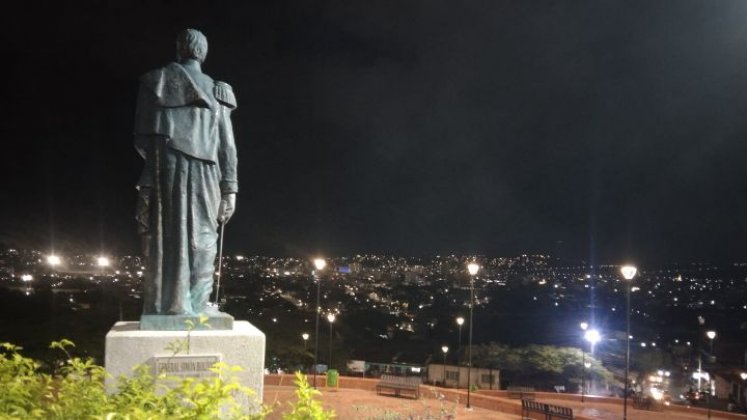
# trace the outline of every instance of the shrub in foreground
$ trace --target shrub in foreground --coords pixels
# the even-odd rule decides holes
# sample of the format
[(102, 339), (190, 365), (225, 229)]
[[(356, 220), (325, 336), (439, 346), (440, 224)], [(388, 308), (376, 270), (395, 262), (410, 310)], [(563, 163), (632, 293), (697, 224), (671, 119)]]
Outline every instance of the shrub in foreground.
[[(28, 419), (33, 418), (54, 419), (149, 420), (172, 419), (263, 419), (271, 412), (270, 407), (261, 405), (251, 389), (242, 385), (235, 376), (242, 368), (220, 363), (215, 364), (211, 369), (215, 376), (201, 379), (190, 378), (182, 379), (169, 378), (164, 375), (153, 376), (145, 365), (137, 367), (131, 377), (119, 377), (117, 383), (117, 391), (110, 394), (106, 392), (104, 381), (107, 374), (104, 368), (93, 363), (92, 359), (73, 357), (67, 351), (75, 345), (67, 339), (51, 343), (50, 347), (61, 350), (65, 357), (53, 374), (41, 373), (39, 363), (20, 354), (22, 348), (9, 343), (0, 343), (0, 419)], [(298, 402), (290, 404), (290, 411), (282, 418), (290, 420), (313, 419), (329, 419), (334, 417), (334, 411), (324, 411), (315, 397), (319, 394), (309, 386), (304, 375), (297, 373), (296, 378)], [(258, 412), (252, 414), (245, 405), (238, 403), (239, 398), (254, 401), (260, 407)]]

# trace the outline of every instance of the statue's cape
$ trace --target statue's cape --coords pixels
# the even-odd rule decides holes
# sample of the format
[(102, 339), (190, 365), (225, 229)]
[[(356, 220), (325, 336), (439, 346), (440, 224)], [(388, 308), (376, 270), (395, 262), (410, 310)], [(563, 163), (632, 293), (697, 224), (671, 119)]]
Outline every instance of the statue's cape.
[[(177, 63), (171, 63), (165, 67), (151, 71), (141, 77), (141, 82), (144, 87), (152, 92), (156, 98), (156, 105), (166, 107), (177, 107), (191, 105), (210, 107), (214, 104), (213, 97), (224, 105), (232, 109), (237, 107), (236, 97), (231, 86), (227, 83), (219, 81), (214, 81), (208, 76), (203, 74), (199, 76), (204, 79), (198, 83), (183, 66)], [(202, 86), (213, 85), (213, 91), (209, 93)]]
[[(203, 106), (210, 108), (215, 104), (210, 94), (196, 82), (183, 66), (177, 63), (171, 63), (165, 67), (157, 69), (147, 73), (141, 77), (141, 82), (144, 87), (152, 92), (156, 98), (156, 105), (166, 107), (177, 107), (191, 105)], [(207, 78), (212, 82), (208, 75), (201, 75)]]
[(140, 78), (141, 85), (136, 114), (135, 131), (135, 146), (144, 157), (152, 135), (167, 137), (169, 147), (194, 157), (217, 163), (219, 142), (220, 126), (230, 124), (229, 115), (231, 110), (236, 108), (236, 99), (232, 89), (227, 83), (215, 81), (203, 73), (192, 74), (178, 63), (172, 63), (166, 66), (147, 73)]

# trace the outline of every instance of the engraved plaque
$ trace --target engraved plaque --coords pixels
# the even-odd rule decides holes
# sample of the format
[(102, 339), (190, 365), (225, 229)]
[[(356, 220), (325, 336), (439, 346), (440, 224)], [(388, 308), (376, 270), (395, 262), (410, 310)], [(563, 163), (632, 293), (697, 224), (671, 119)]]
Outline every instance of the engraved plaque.
[(157, 375), (162, 373), (172, 377), (188, 377), (199, 378), (217, 376), (210, 369), (214, 364), (221, 361), (221, 356), (217, 354), (211, 354), (209, 355), (185, 355), (163, 356), (157, 356), (153, 358), (154, 373)]

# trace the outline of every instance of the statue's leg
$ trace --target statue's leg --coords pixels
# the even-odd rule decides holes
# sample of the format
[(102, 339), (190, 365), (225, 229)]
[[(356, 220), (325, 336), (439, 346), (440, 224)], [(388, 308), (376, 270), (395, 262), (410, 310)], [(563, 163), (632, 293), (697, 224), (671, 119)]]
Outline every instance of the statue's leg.
[(205, 312), (212, 292), (215, 268), (214, 264), (217, 251), (216, 246), (217, 233), (213, 235), (203, 235), (198, 239), (199, 245), (193, 252), (193, 263), (194, 271), (192, 275), (192, 280), (191, 297), (193, 310), (197, 313)]
[(162, 307), (164, 312), (168, 314), (189, 314), (193, 313), (190, 296), (190, 254), (189, 227), (190, 164), (192, 159), (181, 153), (166, 147), (164, 151), (162, 182), (163, 254)]
[(142, 211), (146, 213), (147, 231), (141, 234), (142, 252), (145, 259), (145, 271), (143, 281), (143, 297), (144, 301), (143, 314), (157, 314), (161, 312), (161, 306), (162, 256), (160, 244), (161, 234), (159, 196), (160, 188), (157, 183), (158, 179), (157, 171), (160, 167), (160, 146), (155, 139), (147, 153), (147, 158), (145, 162), (144, 174), (141, 178), (156, 180), (148, 190), (149, 196), (139, 198), (146, 201)]
[(195, 313), (205, 312), (213, 287), (218, 234), (217, 212), (220, 203), (219, 175), (216, 165), (194, 160), (193, 159), (190, 171), (190, 187), (191, 248), (192, 255), (191, 262), (191, 303)]

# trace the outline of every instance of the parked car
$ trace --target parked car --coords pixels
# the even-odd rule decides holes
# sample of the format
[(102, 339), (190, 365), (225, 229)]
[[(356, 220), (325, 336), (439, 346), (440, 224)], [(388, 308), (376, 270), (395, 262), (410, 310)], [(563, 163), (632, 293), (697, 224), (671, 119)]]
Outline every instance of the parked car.
[(708, 393), (704, 391), (691, 390), (690, 390), (684, 394), (685, 399), (692, 405), (697, 405), (707, 399)]

